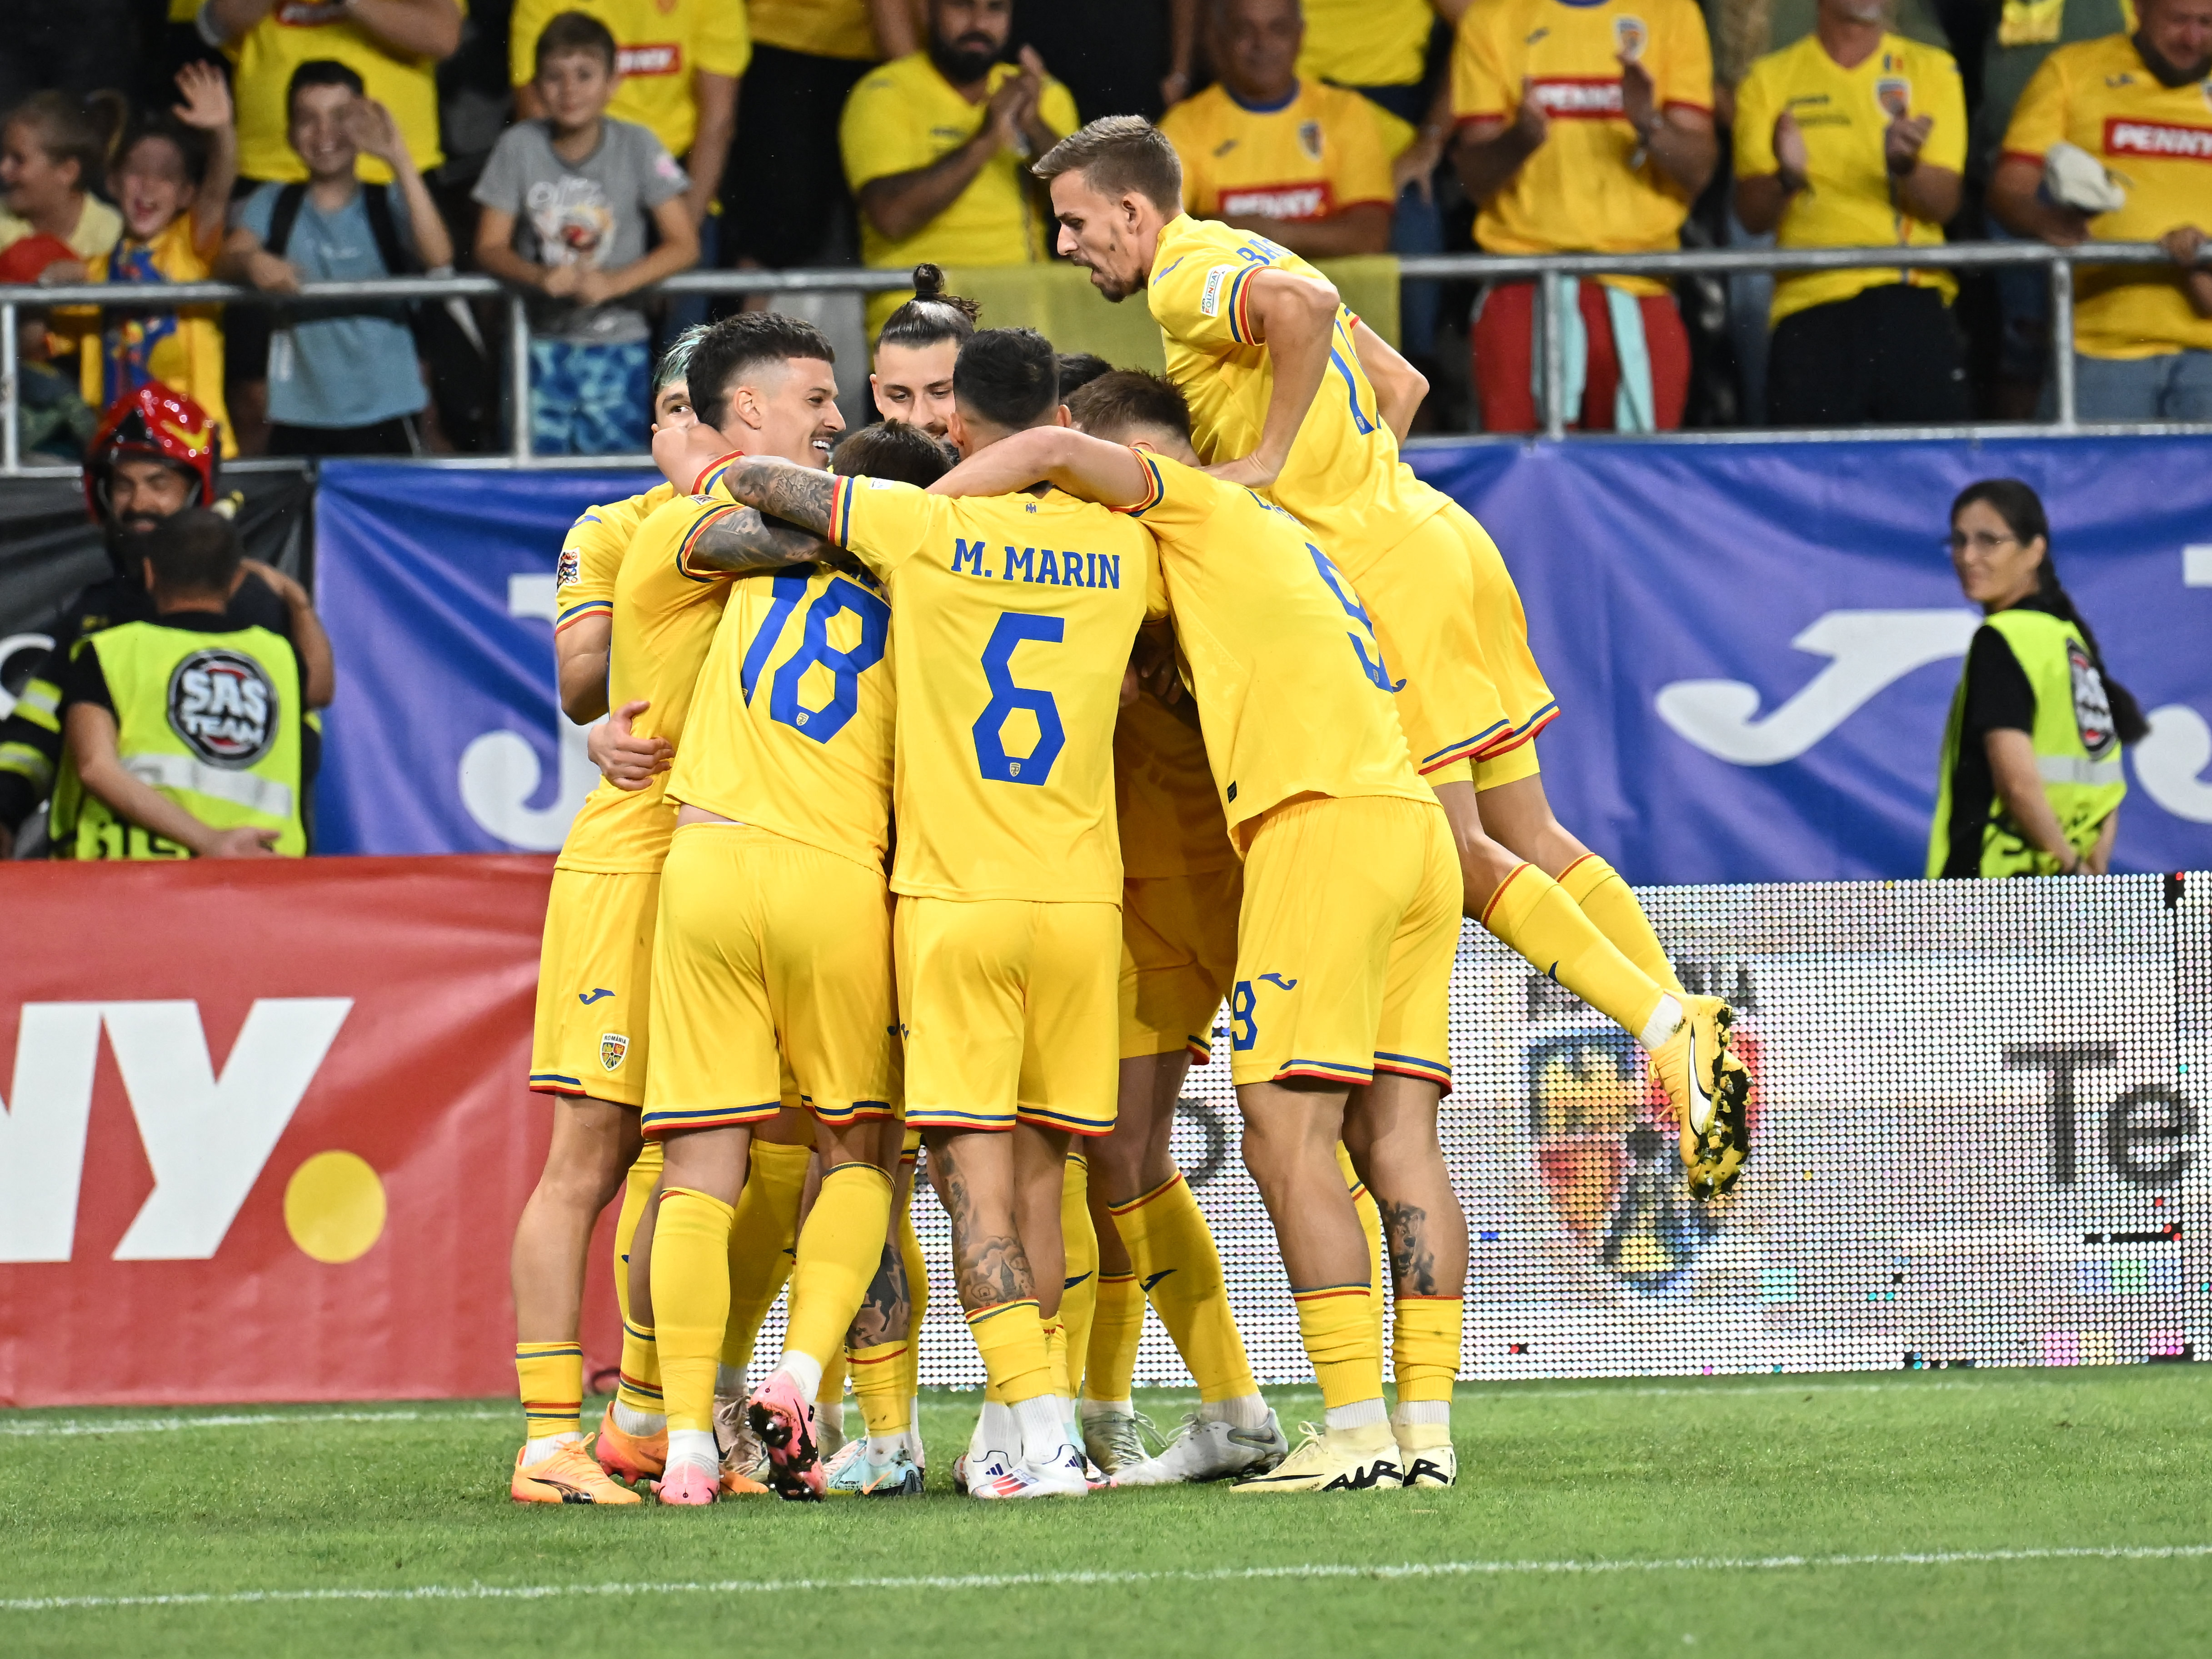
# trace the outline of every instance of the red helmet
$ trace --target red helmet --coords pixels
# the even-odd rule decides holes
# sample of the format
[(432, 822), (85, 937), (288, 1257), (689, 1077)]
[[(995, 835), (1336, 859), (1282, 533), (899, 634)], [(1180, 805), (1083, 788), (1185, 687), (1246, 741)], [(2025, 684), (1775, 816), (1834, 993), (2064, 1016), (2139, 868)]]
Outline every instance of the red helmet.
[(196, 507), (210, 507), (214, 503), (220, 435), (216, 422), (191, 398), (159, 383), (148, 383), (120, 397), (106, 412), (88, 449), (82, 473), (88, 507), (96, 522), (106, 520), (109, 474), (117, 459), (136, 457), (161, 461), (190, 476), (197, 483)]

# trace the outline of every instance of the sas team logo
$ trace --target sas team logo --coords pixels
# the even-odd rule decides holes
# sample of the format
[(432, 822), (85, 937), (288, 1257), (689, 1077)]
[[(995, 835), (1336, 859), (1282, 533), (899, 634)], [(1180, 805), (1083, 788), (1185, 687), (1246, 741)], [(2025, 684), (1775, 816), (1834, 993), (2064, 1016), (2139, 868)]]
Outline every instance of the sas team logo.
[(167, 715), (173, 729), (199, 758), (219, 768), (235, 770), (251, 768), (269, 751), (276, 729), (278, 702), (276, 690), (259, 664), (246, 655), (224, 648), (209, 648), (189, 654), (173, 672), (167, 691)]
[(625, 1059), (630, 1041), (624, 1033), (608, 1032), (602, 1034), (599, 1045), (599, 1059), (604, 1069), (611, 1073), (618, 1070)]
[(2081, 742), (2093, 757), (2101, 759), (2118, 740), (2109, 698), (2099, 669), (2081, 645), (2069, 641), (2068, 654), (2077, 728)]
[(1648, 28), (1644, 21), (1634, 16), (1622, 15), (1613, 19), (1613, 33), (1617, 52), (1621, 57), (1632, 61), (1640, 58), (1648, 40)]

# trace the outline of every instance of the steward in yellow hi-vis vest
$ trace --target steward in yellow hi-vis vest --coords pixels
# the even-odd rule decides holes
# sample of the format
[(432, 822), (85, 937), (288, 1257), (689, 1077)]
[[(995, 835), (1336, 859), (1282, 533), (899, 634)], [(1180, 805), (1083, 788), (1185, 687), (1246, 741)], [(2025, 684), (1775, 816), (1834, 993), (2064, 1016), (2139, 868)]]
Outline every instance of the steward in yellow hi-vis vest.
[(2048, 521), (2035, 491), (2016, 479), (1990, 479), (1970, 485), (1953, 505), (1950, 550), (1963, 592), (1984, 608), (1986, 620), (1973, 637), (1947, 723), (1925, 871), (1928, 878), (2100, 873), (2108, 867), (2126, 786), (2120, 749), (2145, 737), (2148, 726), (2133, 695), (2107, 675), (2097, 643), (2050, 562)]
[(155, 617), (102, 630), (77, 642), (61, 690), (67, 761), (55, 791), (49, 826), (54, 857), (94, 859), (302, 855), (307, 851), (304, 791), (313, 769), (314, 734), (302, 700), (302, 672), (291, 643), (266, 628), (234, 625), (222, 611), (240, 559), (236, 532), (226, 518), (196, 509), (168, 520), (148, 536)]

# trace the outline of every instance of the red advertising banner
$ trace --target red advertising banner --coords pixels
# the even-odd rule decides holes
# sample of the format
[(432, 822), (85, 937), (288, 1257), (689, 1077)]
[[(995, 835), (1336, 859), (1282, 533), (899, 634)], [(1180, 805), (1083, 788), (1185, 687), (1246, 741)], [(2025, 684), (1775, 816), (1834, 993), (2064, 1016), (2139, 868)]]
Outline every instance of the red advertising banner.
[[(12, 1033), (12, 1074), (0, 1113), (0, 1404), (179, 1403), (493, 1395), (513, 1387), (507, 1243), (544, 1153), (547, 1113), (524, 1085), (550, 858), (457, 856), (136, 865), (0, 865), (0, 1058)], [(601, 1250), (595, 1255), (592, 1358), (617, 1340)]]

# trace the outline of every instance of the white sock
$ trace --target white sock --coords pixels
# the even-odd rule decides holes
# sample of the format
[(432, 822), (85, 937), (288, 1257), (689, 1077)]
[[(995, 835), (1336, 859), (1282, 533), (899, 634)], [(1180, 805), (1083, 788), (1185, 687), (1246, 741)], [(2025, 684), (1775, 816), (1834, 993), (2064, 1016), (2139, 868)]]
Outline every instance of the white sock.
[(907, 1432), (902, 1430), (881, 1436), (870, 1434), (866, 1439), (866, 1452), (872, 1461), (879, 1463), (888, 1462), (902, 1450), (912, 1453)]
[(665, 1414), (648, 1412), (626, 1406), (617, 1400), (613, 1405), (613, 1418), (616, 1427), (626, 1434), (647, 1438), (659, 1433), (665, 1427)]
[(1012, 1456), (1018, 1455), (1022, 1447), (1021, 1429), (1012, 1407), (1003, 1403), (986, 1401), (977, 1427), (976, 1446), (984, 1455), (994, 1451)]
[(1198, 1412), (1201, 1421), (1224, 1420), (1239, 1431), (1255, 1431), (1265, 1425), (1269, 1410), (1261, 1395), (1253, 1393), (1218, 1401), (1201, 1404)]
[(1012, 1409), (1019, 1428), (1019, 1451), (1024, 1462), (1040, 1467), (1057, 1461), (1067, 1443), (1066, 1426), (1056, 1395), (1042, 1395), (1016, 1403)]
[(803, 1398), (813, 1402), (820, 1389), (823, 1369), (823, 1363), (803, 1352), (786, 1350), (778, 1362), (777, 1369), (793, 1379)]
[(1129, 1400), (1095, 1400), (1086, 1397), (1079, 1402), (1079, 1412), (1082, 1419), (1086, 1422), (1103, 1416), (1112, 1415), (1133, 1416), (1133, 1401)]
[(1450, 1419), (1450, 1401), (1401, 1401), (1391, 1416), (1394, 1425), (1449, 1425)]
[(1342, 1407), (1327, 1408), (1325, 1413), (1326, 1428), (1331, 1431), (1351, 1430), (1384, 1425), (1388, 1420), (1384, 1401), (1378, 1396)]
[(908, 1432), (916, 1456), (920, 1457), (922, 1443), (919, 1409), (919, 1397), (917, 1394), (909, 1397)]
[(823, 1402), (817, 1399), (814, 1401), (813, 1413), (817, 1428), (826, 1428), (841, 1437), (844, 1435), (845, 1406), (842, 1398)]
[(526, 1468), (534, 1465), (554, 1454), (563, 1446), (579, 1443), (581, 1438), (580, 1432), (570, 1431), (540, 1438), (527, 1438), (524, 1450), (523, 1464)]
[(679, 1463), (690, 1465), (712, 1474), (719, 1474), (721, 1455), (713, 1431), (687, 1431), (670, 1429), (667, 1467), (672, 1469)]
[(1640, 1045), (1648, 1052), (1655, 1051), (1671, 1037), (1685, 1017), (1685, 1011), (1680, 1002), (1670, 994), (1662, 996), (1638, 1039)]
[(746, 1373), (744, 1369), (718, 1364), (717, 1371), (716, 1391), (718, 1396), (744, 1396), (747, 1393)]

